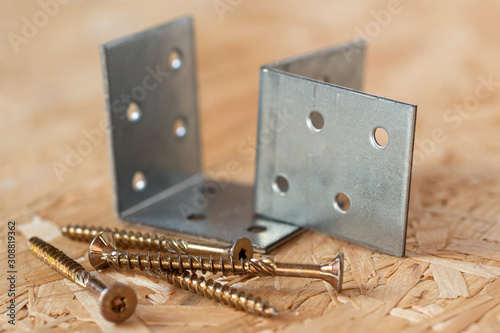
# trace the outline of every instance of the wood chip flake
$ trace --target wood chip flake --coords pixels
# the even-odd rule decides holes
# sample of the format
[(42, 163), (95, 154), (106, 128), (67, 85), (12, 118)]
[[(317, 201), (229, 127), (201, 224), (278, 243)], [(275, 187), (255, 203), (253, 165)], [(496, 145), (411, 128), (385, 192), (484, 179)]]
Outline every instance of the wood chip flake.
[(439, 288), (440, 298), (448, 298), (469, 297), (469, 293), (467, 285), (465, 281), (461, 272), (455, 269), (434, 264), (430, 264), (430, 268), (432, 272), (434, 279), (438, 285)]
[(426, 319), (427, 319), (427, 317), (420, 313), (416, 311), (409, 309), (398, 308), (394, 308), (390, 311), (390, 315), (396, 317), (408, 320), (410, 322), (414, 323), (418, 323)]
[(435, 331), (460, 332), (479, 319), (485, 315), (489, 311), (495, 307), (500, 303), (500, 300), (496, 299), (492, 299), (484, 303), (474, 307), (466, 312), (464, 311), (458, 316), (445, 322), (435, 324), (432, 327)]
[(383, 299), (386, 304), (387, 312), (388, 313), (392, 307), (396, 306), (399, 301), (420, 281), (420, 278), (427, 268), (429, 264), (419, 262), (409, 258), (406, 258), (400, 267), (388, 280), (386, 286), (379, 286), (374, 292), (372, 296), (378, 299)]
[(245, 312), (236, 310), (227, 306), (204, 307), (196, 306), (159, 305), (154, 306), (138, 305), (136, 309), (136, 315), (145, 323), (152, 326), (154, 325), (183, 326), (203, 327), (220, 325), (221, 323), (234, 321), (241, 317), (246, 316)]
[(48, 220), (44, 220), (37, 215), (35, 215), (31, 222), (19, 225), (19, 229), (25, 236), (28, 239), (34, 236), (36, 236), (48, 242), (49, 242), (53, 239), (62, 235), (59, 226)]
[(430, 228), (418, 229), (416, 233), (416, 237), (418, 244), (418, 248), (420, 252), (425, 252), (438, 250), (444, 248), (446, 244), (448, 233), (448, 228), (444, 227), (439, 228)]
[(370, 295), (377, 285), (378, 279), (379, 278), (376, 272), (371, 250), (360, 246), (347, 243), (341, 248), (346, 257), (346, 261), (349, 262), (353, 276), (362, 294)]
[(414, 306), (411, 308), (425, 315), (430, 318), (431, 318), (444, 312), (444, 309), (440, 306), (436, 304), (430, 304), (426, 306)]
[(484, 240), (500, 242), (500, 223), (496, 223), (498, 224), (495, 224), (483, 235), (481, 239)]
[(470, 254), (490, 259), (500, 260), (500, 244), (496, 242), (491, 242), (474, 239), (462, 239), (452, 238), (446, 248), (448, 250), (453, 251), (461, 253)]
[(455, 269), (461, 272), (476, 275), (483, 277), (495, 278), (500, 277), (500, 268), (494, 266), (464, 261), (442, 258), (437, 257), (426, 254), (421, 254), (409, 251), (405, 252), (407, 257), (420, 261)]
[[(499, 304), (499, 300), (487, 295), (480, 295), (482, 296), (463, 300), (459, 305), (452, 309), (447, 310), (426, 321), (424, 325), (419, 326), (407, 331), (410, 332), (421, 332), (430, 327), (437, 331), (456, 332), (460, 332), (469, 325), (474, 322), (488, 311), (495, 305), (493, 303)], [(477, 314), (478, 312), (482, 314), (478, 318)], [(469, 317), (469, 313), (475, 313)]]
[(388, 279), (390, 277), (400, 268), (404, 261), (405, 260), (400, 260), (396, 262), (395, 262), (392, 267), (388, 270), (384, 276), (384, 278)]

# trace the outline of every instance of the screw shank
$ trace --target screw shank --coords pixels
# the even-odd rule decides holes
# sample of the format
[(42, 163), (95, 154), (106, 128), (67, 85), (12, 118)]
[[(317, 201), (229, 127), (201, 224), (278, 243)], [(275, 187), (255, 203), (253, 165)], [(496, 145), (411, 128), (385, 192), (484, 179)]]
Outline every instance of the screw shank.
[(103, 283), (97, 279), (91, 276), (90, 276), (88, 280), (86, 285), (86, 289), (92, 292), (97, 295), (100, 295), (108, 286)]
[(276, 310), (266, 302), (249, 294), (239, 291), (235, 288), (220, 284), (211, 279), (206, 280), (204, 277), (186, 271), (181, 273), (177, 271), (157, 271), (156, 276), (163, 277), (168, 282), (184, 289), (200, 295), (207, 298), (212, 299), (217, 302), (228, 305), (242, 311), (262, 316), (268, 316), (277, 315)]
[(227, 250), (224, 248), (220, 248), (202, 244), (190, 243), (188, 245), (188, 250), (187, 252), (192, 255), (196, 255), (205, 257), (209, 257), (210, 255), (215, 256), (223, 256), (226, 254)]
[(36, 237), (32, 237), (28, 242), (28, 246), (29, 250), (53, 269), (57, 271), (67, 278), (99, 296), (99, 304), (102, 316), (106, 319), (112, 322), (120, 322), (125, 320), (133, 314), (137, 303), (137, 298), (134, 291), (130, 287), (117, 284), (116, 285), (108, 286), (90, 275), (81, 265), (50, 244)]
[(288, 263), (276, 263), (276, 268), (275, 275), (278, 276), (301, 277), (302, 278), (317, 278), (321, 279), (322, 278), (320, 270), (321, 266), (317, 265), (294, 264)]
[[(116, 246), (122, 249), (135, 248), (143, 250), (169, 252), (179, 253), (187, 255), (202, 256), (207, 257), (212, 256), (217, 257), (221, 256), (226, 259), (233, 257), (232, 247), (222, 247), (187, 241), (182, 239), (168, 238), (164, 236), (159, 236), (155, 234), (151, 235), (145, 233), (123, 230), (98, 227), (92, 227), (73, 225), (68, 225), (61, 228), (63, 235), (75, 240), (91, 242), (95, 237), (99, 236), (102, 232), (109, 233), (113, 235)], [(248, 253), (253, 255), (250, 242)]]
[(28, 242), (28, 246), (29, 250), (53, 269), (60, 273), (66, 278), (78, 284), (83, 287), (85, 287), (90, 277), (90, 275), (82, 266), (55, 247), (48, 243), (36, 237), (32, 237)]
[[(156, 255), (135, 253), (134, 254), (112, 247), (112, 251), (105, 251), (105, 249), (96, 250), (97, 257), (106, 258), (107, 265), (114, 265), (120, 267), (136, 268), (142, 270), (153, 270), (157, 269), (171, 271), (182, 271), (189, 270), (195, 272), (199, 270), (203, 273), (210, 272), (214, 274), (220, 272), (224, 275), (238, 275), (249, 274), (257, 276), (283, 276), (321, 279), (329, 283), (340, 292), (341, 290), (343, 267), (343, 255), (339, 254), (330, 264), (324, 265), (314, 265), (283, 263), (279, 263), (266, 259), (250, 259), (237, 261), (232, 259), (226, 259), (220, 256), (215, 258), (211, 256), (207, 258), (201, 256), (183, 255), (179, 253), (175, 254), (170, 252), (163, 255), (159, 252)], [(99, 265), (99, 262), (94, 263)]]

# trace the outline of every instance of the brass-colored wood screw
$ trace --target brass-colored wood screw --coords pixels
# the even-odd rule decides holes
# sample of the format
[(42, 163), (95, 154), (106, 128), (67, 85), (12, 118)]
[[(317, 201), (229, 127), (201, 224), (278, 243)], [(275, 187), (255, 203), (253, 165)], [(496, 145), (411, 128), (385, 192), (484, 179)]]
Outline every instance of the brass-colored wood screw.
[(74, 282), (90, 291), (99, 295), (100, 310), (103, 317), (109, 321), (117, 323), (124, 321), (134, 313), (137, 303), (137, 298), (133, 289), (127, 285), (121, 284), (114, 284), (109, 287), (93, 277), (78, 263), (52, 245), (36, 237), (32, 237), (28, 242), (28, 247), (31, 252), (53, 269), (60, 273), (66, 278)]
[(61, 228), (62, 234), (72, 239), (91, 242), (97, 236), (103, 232), (113, 232), (117, 246), (123, 249), (131, 248), (144, 249), (150, 251), (175, 252), (182, 254), (208, 256), (221, 256), (226, 259), (232, 258), (233, 260), (248, 259), (253, 258), (253, 247), (250, 241), (246, 238), (239, 238), (232, 246), (226, 247), (221, 247), (188, 241), (180, 239), (168, 238), (164, 236), (159, 236), (155, 234), (151, 235), (144, 233), (115, 229), (90, 226), (67, 225)]
[(312, 265), (281, 263), (266, 259), (260, 260), (254, 259), (234, 261), (225, 259), (221, 257), (206, 257), (167, 253), (163, 255), (159, 252), (155, 255), (135, 253), (134, 254), (118, 249), (115, 242), (113, 233), (102, 233), (92, 241), (89, 253), (89, 262), (97, 269), (102, 269), (111, 266), (134, 268), (142, 270), (147, 269), (164, 269), (172, 271), (177, 270), (190, 270), (194, 272), (199, 270), (203, 273), (210, 272), (215, 273), (220, 272), (224, 275), (237, 275), (248, 274), (258, 276), (282, 276), (321, 279), (331, 284), (337, 291), (341, 292), (343, 276), (343, 256), (341, 252), (331, 263), (324, 265)]
[(145, 272), (149, 275), (166, 280), (169, 283), (182, 288), (188, 291), (195, 293), (219, 303), (230, 306), (242, 311), (265, 317), (274, 316), (278, 314), (274, 307), (270, 306), (268, 302), (255, 297), (251, 294), (247, 294), (235, 288), (224, 285), (211, 279), (207, 280), (203, 277), (187, 271), (182, 272), (176, 271), (170, 271), (157, 269), (153, 270), (146, 269)]

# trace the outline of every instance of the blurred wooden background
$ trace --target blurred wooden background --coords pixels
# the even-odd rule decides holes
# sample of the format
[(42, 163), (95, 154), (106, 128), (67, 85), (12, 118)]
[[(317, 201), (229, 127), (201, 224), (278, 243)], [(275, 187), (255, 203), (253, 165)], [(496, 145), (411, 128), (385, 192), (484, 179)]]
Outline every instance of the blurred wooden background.
[[(65, 160), (105, 118), (98, 44), (189, 14), (195, 18), (204, 168), (211, 171), (231, 159), (239, 159), (244, 170), (232, 180), (253, 183), (253, 161), (247, 161), (238, 151), (239, 144), (254, 144), (257, 125), (258, 69), (262, 64), (364, 36), (368, 44), (364, 91), (418, 104), (417, 131), (406, 259), (395, 258), (313, 232), (306, 233), (273, 252), (279, 260), (302, 262), (325, 261), (344, 250), (347, 261), (345, 291), (337, 296), (320, 281), (262, 278), (245, 282), (228, 279), (234, 284), (272, 302), (283, 313), (274, 320), (262, 319), (229, 309), (166, 285), (155, 284), (143, 277), (134, 279), (111, 272), (102, 274), (106, 280), (119, 279), (135, 284), (142, 300), (135, 318), (119, 329), (139, 331), (206, 331), (260, 331), (386, 331), (498, 332), (500, 325), (500, 180), (500, 41), (498, 36), (500, 3), (493, 0), (477, 1), (298, 1), (204, 0), (190, 1), (90, 1), (76, 0), (28, 2), (9, 0), (0, 2), (0, 213), (4, 226), (0, 231), (0, 248), (6, 249), (7, 220), (16, 220), (18, 227), (17, 327), (6, 323), (6, 276), (0, 276), (1, 329), (111, 330), (115, 328), (99, 319), (90, 296), (67, 283), (28, 253), (25, 244), (28, 237), (37, 233), (77, 258), (84, 258), (86, 245), (60, 238), (56, 226), (72, 223), (120, 226), (112, 212), (109, 162), (105, 136), (92, 143), (92, 149), (70, 166)], [(54, 171), (56, 163), (68, 166), (64, 174)], [(0, 257), (3, 272), (7, 255), (2, 249)]]

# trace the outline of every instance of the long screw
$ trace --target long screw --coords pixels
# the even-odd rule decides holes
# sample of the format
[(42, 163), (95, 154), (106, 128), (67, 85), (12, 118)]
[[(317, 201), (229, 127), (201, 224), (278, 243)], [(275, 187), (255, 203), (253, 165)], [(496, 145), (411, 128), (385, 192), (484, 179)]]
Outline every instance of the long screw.
[(182, 271), (186, 270), (195, 271), (200, 270), (203, 274), (207, 272), (215, 273), (220, 272), (224, 275), (237, 275), (248, 274), (256, 276), (283, 276), (321, 279), (331, 284), (337, 291), (341, 293), (343, 276), (343, 253), (339, 254), (331, 263), (323, 265), (312, 265), (281, 263), (266, 259), (260, 260), (254, 259), (234, 261), (225, 259), (221, 257), (206, 257), (167, 253), (163, 255), (159, 252), (153, 256), (149, 253), (145, 254), (136, 253), (134, 254), (118, 249), (114, 240), (113, 233), (102, 233), (95, 238), (90, 245), (89, 258), (91, 265), (97, 269), (101, 269), (111, 266), (134, 268), (142, 270), (164, 269), (172, 271), (177, 270)]
[(90, 226), (67, 225), (61, 229), (62, 234), (72, 239), (77, 240), (90, 242), (102, 232), (113, 232), (117, 246), (122, 249), (132, 248), (143, 249), (151, 251), (173, 252), (190, 255), (213, 256), (221, 256), (226, 259), (232, 258), (233, 260), (248, 259), (253, 258), (253, 247), (250, 241), (246, 238), (239, 238), (232, 246), (226, 247), (221, 247), (192, 242), (180, 239), (168, 238), (164, 236), (159, 236), (155, 234), (151, 235), (147, 233), (134, 232), (132, 231)]
[(137, 298), (133, 289), (127, 285), (121, 284), (114, 284), (109, 287), (93, 277), (78, 263), (52, 245), (36, 237), (32, 237), (28, 242), (28, 247), (31, 252), (53, 269), (60, 273), (66, 278), (89, 290), (90, 291), (99, 295), (100, 310), (103, 317), (109, 321), (117, 323), (124, 321), (134, 313), (137, 303)]
[(203, 277), (187, 271), (182, 272), (176, 271), (170, 271), (157, 269), (153, 270), (145, 269), (148, 275), (163, 279), (169, 283), (182, 288), (188, 291), (195, 293), (219, 303), (230, 306), (242, 311), (265, 317), (274, 316), (278, 314), (274, 307), (270, 306), (268, 302), (255, 297), (251, 294), (247, 294), (235, 288), (224, 285), (211, 279), (206, 279)]

